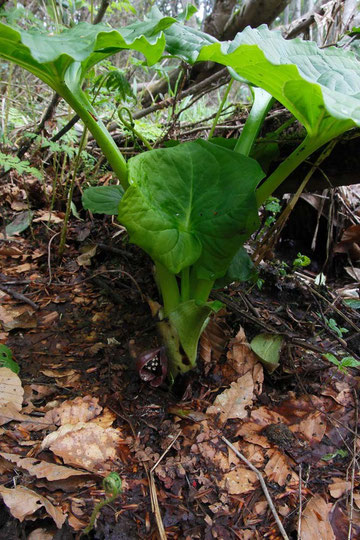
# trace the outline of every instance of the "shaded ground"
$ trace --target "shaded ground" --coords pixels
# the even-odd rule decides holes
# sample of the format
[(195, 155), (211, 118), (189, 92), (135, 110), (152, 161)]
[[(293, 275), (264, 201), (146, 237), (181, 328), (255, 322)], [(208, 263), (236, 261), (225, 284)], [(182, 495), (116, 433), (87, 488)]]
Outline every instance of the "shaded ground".
[[(262, 276), (265, 281), (262, 291), (242, 289), (218, 292), (227, 309), (209, 326), (200, 346), (200, 368), (170, 392), (166, 389), (153, 389), (139, 379), (134, 367), (134, 357), (140, 352), (158, 346), (156, 331), (145, 297), (156, 298), (149, 260), (134, 247), (126, 244), (108, 219), (90, 222), (75, 221), (69, 233), (67, 254), (60, 262), (56, 260), (57, 237), (48, 243), (61, 225), (52, 224), (52, 233), (46, 233), (46, 221), (34, 222), (33, 237), (29, 231), (0, 244), (0, 341), (12, 349), (14, 358), (21, 367), (20, 378), (0, 379), (0, 389), (13, 388), (14, 399), (1, 402), (0, 489), (4, 502), (0, 515), (0, 538), (77, 538), (88, 523), (95, 503), (104, 499), (102, 479), (115, 470), (123, 480), (123, 494), (103, 508), (90, 535), (94, 538), (254, 539), (282, 537), (256, 472), (246, 465), (243, 456), (258, 470), (267, 486), (269, 496), (289, 538), (360, 538), (360, 517), (358, 413), (359, 368), (346, 367), (342, 371), (323, 356), (325, 351), (359, 360), (358, 314), (344, 304), (336, 290), (314, 286), (311, 273), (291, 277), (281, 276), (274, 266), (264, 265)], [(247, 343), (260, 332), (283, 335), (280, 368), (268, 374)], [(12, 295), (15, 290), (39, 306), (38, 310)], [(334, 319), (340, 334), (323, 321)]]

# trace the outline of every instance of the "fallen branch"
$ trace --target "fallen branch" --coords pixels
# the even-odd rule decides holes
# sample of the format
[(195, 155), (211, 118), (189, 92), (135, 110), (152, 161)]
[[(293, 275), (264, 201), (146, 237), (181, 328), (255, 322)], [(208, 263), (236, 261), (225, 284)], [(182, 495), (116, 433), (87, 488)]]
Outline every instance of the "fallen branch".
[(272, 500), (264, 479), (260, 471), (242, 454), (238, 451), (234, 445), (223, 436), (221, 438), (230, 449), (257, 475), (264, 494), (266, 498), (269, 505), (270, 509), (277, 524), (280, 532), (284, 540), (290, 540), (283, 526)]
[(305, 32), (315, 21), (315, 15), (320, 15), (321, 16), (325, 14), (326, 3), (323, 2), (323, 4), (316, 7), (312, 10), (305, 14), (288, 25), (282, 32), (285, 39), (291, 39)]
[(15, 291), (14, 291), (8, 287), (2, 284), (0, 284), (0, 290), (13, 297), (14, 299), (19, 300), (31, 306), (34, 310), (39, 310), (39, 306), (31, 300), (24, 295)]

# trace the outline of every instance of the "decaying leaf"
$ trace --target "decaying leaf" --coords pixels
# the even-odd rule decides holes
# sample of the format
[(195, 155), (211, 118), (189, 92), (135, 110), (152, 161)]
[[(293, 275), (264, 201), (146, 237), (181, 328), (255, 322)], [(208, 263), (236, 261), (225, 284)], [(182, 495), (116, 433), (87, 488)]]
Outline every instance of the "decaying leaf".
[(317, 411), (306, 416), (298, 425), (292, 426), (292, 431), (301, 433), (310, 443), (320, 443), (325, 434), (326, 430), (326, 421), (324, 416), (321, 412)]
[(80, 423), (75, 425), (66, 425), (62, 426), (55, 432), (50, 434), (43, 440), (42, 449), (49, 448), (56, 455), (62, 458), (65, 463), (74, 466), (78, 466), (90, 471), (108, 470), (111, 469), (111, 462), (117, 458), (118, 445), (122, 440), (119, 431), (112, 428), (103, 428), (99, 425), (92, 423)]
[(12, 330), (16, 328), (36, 328), (37, 325), (37, 321), (34, 310), (33, 310), (28, 306), (23, 306), (17, 307), (8, 305), (6, 309), (0, 305), (0, 321), (3, 327), (3, 330), (7, 332)]
[(225, 474), (219, 484), (222, 488), (227, 490), (229, 494), (236, 495), (248, 492), (254, 490), (257, 486), (258, 478), (256, 473), (244, 467), (237, 467), (236, 469)]
[(263, 368), (257, 355), (252, 350), (248, 342), (247, 341), (245, 333), (242, 327), (241, 327), (233, 341), (231, 342), (229, 350), (227, 354), (227, 362), (231, 367), (239, 376), (243, 376), (248, 372), (252, 373), (254, 383), (255, 391), (257, 395), (261, 394), (264, 377)]
[(19, 412), (16, 406), (12, 403), (7, 403), (6, 405), (0, 406), (0, 425), (3, 425), (9, 422), (14, 420), (19, 421), (24, 421), (30, 419), (30, 417)]
[(222, 423), (224, 423), (231, 418), (245, 418), (248, 414), (247, 408), (252, 404), (254, 396), (254, 382), (251, 372), (248, 372), (235, 382), (231, 383), (230, 388), (226, 390), (215, 398), (214, 404), (207, 409), (207, 414), (219, 414), (219, 418)]
[(96, 254), (97, 247), (96, 245), (94, 246), (88, 247), (86, 251), (79, 256), (78, 256), (76, 260), (79, 266), (90, 266), (92, 257)]
[(266, 454), (267, 457), (270, 458), (268, 462), (265, 467), (264, 471), (269, 481), (274, 482), (282, 486), (290, 482), (297, 481), (299, 477), (291, 470), (291, 460), (282, 452), (276, 449), (269, 449)]
[(45, 478), (49, 481), (55, 481), (65, 479), (74, 476), (84, 476), (85, 472), (76, 470), (71, 468), (54, 464), (44, 461), (38, 459), (23, 457), (16, 454), (1, 452), (0, 456), (9, 461), (16, 464), (19, 468), (27, 470), (29, 474), (37, 477), (38, 478)]
[(78, 397), (72, 400), (68, 400), (62, 403), (60, 406), (50, 410), (45, 414), (44, 421), (50, 424), (52, 423), (58, 426), (66, 424), (77, 424), (80, 422), (87, 422), (100, 414), (103, 408), (98, 403), (99, 399), (88, 395), (83, 397)]
[(248, 442), (258, 445), (264, 448), (270, 448), (271, 444), (266, 436), (259, 433), (264, 429), (262, 425), (257, 424), (253, 422), (246, 422), (236, 431), (236, 435), (241, 437)]
[(210, 320), (207, 326), (201, 336), (199, 344), (199, 356), (203, 361), (205, 368), (205, 372), (208, 371), (213, 364), (217, 364), (224, 353), (227, 342), (229, 338), (228, 333), (224, 319), (224, 310), (222, 310), (215, 314)]
[(351, 482), (349, 481), (343, 480), (340, 478), (333, 478), (333, 483), (329, 485), (329, 490), (332, 497), (337, 499), (338, 498), (342, 496), (343, 494), (351, 489)]
[(6, 505), (10, 510), (11, 514), (22, 522), (26, 518), (31, 516), (31, 519), (36, 519), (34, 515), (40, 508), (44, 507), (48, 515), (52, 517), (58, 528), (61, 528), (65, 521), (66, 517), (59, 508), (54, 506), (48, 499), (25, 487), (17, 486), (12, 489), (0, 486), (0, 492)]
[(326, 503), (324, 499), (319, 495), (315, 495), (309, 501), (303, 513), (301, 521), (301, 540), (308, 540), (320, 539), (329, 540), (336, 540), (334, 533), (329, 520), (329, 515), (332, 505)]
[(8, 368), (0, 368), (0, 406), (4, 406), (11, 403), (17, 411), (21, 411), (22, 405), (24, 392), (20, 378), (13, 371)]

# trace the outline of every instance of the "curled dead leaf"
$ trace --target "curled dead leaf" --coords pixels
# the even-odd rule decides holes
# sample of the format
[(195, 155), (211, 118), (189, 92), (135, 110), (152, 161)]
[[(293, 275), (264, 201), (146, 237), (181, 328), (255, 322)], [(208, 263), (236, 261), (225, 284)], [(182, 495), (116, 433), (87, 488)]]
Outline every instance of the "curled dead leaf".
[(19, 486), (10, 489), (0, 485), (0, 494), (2, 495), (4, 502), (9, 509), (12, 515), (21, 522), (29, 516), (33, 516), (40, 508), (44, 507), (48, 515), (52, 517), (59, 529), (60, 529), (66, 520), (66, 516), (59, 508), (54, 506), (48, 499), (25, 487)]
[(22, 457), (16, 454), (1, 452), (0, 456), (6, 460), (16, 464), (16, 466), (29, 472), (29, 474), (37, 477), (38, 478), (45, 478), (49, 481), (55, 481), (65, 479), (74, 476), (84, 476), (84, 474), (88, 474), (83, 471), (79, 471), (68, 467), (58, 465), (37, 459), (32, 458)]

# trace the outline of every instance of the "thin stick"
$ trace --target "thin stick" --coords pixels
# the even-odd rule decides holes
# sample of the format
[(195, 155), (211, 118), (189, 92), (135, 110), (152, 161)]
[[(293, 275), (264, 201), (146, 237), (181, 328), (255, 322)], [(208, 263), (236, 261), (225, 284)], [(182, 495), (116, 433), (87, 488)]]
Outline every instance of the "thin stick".
[(298, 537), (298, 540), (301, 540), (301, 531), (302, 511), (302, 465), (300, 462), (299, 467), (299, 506), (298, 525), (297, 533)]
[(14, 291), (2, 284), (0, 284), (0, 290), (4, 291), (6, 293), (14, 298), (30, 305), (33, 309), (38, 310), (39, 306), (31, 300), (24, 295), (15, 291)]
[(167, 447), (163, 453), (159, 458), (152, 468), (151, 467), (150, 473), (153, 473), (156, 468), (160, 462), (161, 462), (164, 457), (172, 447), (173, 446), (180, 435), (181, 434), (181, 430), (180, 430), (175, 437), (168, 447)]
[(49, 278), (48, 285), (50, 285), (52, 281), (51, 261), (51, 244), (55, 237), (59, 235), (61, 231), (58, 232), (52, 236), (48, 244), (48, 264)]
[(350, 502), (349, 523), (348, 536), (348, 540), (351, 540), (352, 536), (353, 519), (354, 503), (353, 505), (354, 495), (355, 472), (356, 462), (357, 445), (358, 433), (358, 403), (356, 391), (354, 390), (353, 395), (354, 393), (355, 413), (355, 425), (354, 430), (355, 430), (353, 446), (352, 468), (351, 477), (351, 485)]
[(284, 540), (290, 540), (284, 528), (274, 505), (270, 495), (263, 477), (259, 470), (242, 454), (238, 451), (234, 445), (223, 436), (221, 438), (230, 449), (254, 472), (255, 472), (259, 479), (261, 486), (270, 508), (274, 518), (278, 526), (280, 532)]

